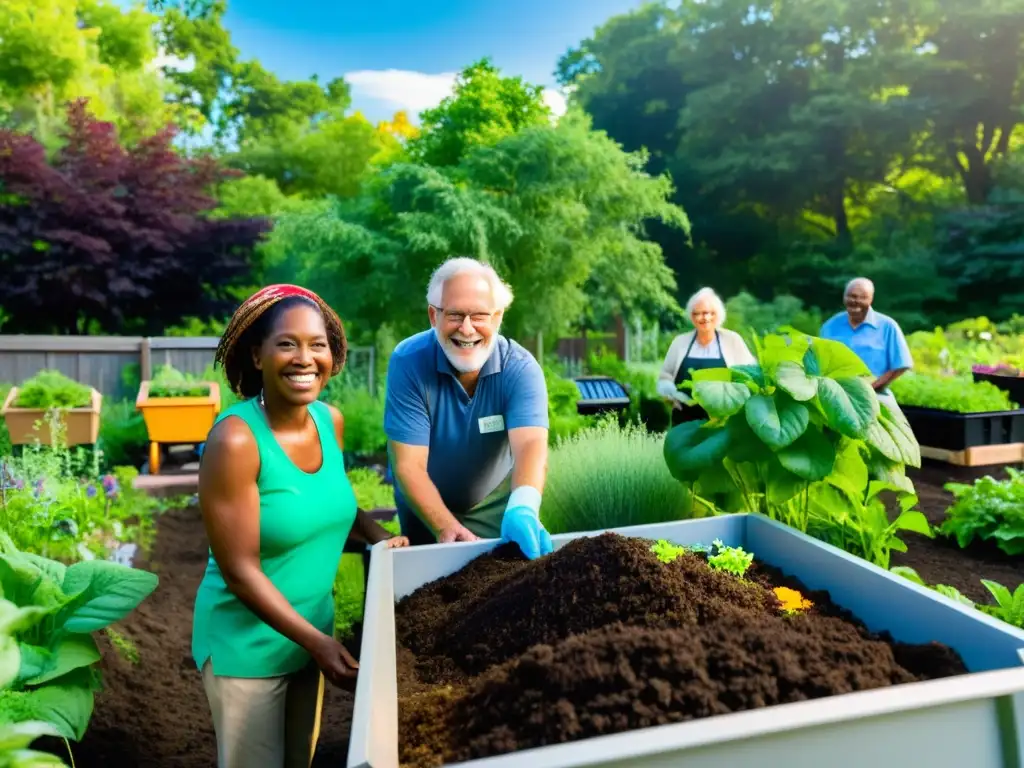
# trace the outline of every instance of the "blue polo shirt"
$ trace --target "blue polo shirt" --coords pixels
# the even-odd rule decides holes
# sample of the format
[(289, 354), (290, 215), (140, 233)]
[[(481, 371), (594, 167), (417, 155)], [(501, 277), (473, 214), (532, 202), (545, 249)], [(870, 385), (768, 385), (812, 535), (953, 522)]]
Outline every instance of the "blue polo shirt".
[[(513, 464), (507, 430), (525, 427), (548, 427), (547, 393), (543, 371), (533, 356), (520, 345), (499, 335), (492, 354), (482, 368), (473, 398), (469, 398), (431, 329), (402, 341), (393, 352), (388, 368), (384, 426), (388, 440), (419, 446), (429, 446), (428, 473), (449, 510), (458, 518), (482, 502), (509, 477)], [(395, 498), (400, 511), (410, 511), (396, 483)]]
[(898, 324), (891, 318), (870, 308), (863, 322), (855, 329), (851, 326), (848, 315), (845, 311), (835, 315), (823, 324), (820, 333), (820, 337), (844, 343), (857, 354), (877, 378), (892, 370), (913, 367), (913, 360), (906, 340)]

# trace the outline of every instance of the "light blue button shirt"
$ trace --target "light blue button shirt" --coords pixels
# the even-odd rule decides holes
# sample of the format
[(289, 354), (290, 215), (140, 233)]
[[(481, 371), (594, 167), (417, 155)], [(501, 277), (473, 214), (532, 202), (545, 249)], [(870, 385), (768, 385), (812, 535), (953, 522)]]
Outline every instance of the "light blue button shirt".
[(889, 371), (913, 367), (913, 360), (906, 340), (898, 324), (891, 318), (870, 308), (863, 322), (856, 329), (851, 326), (848, 315), (845, 311), (835, 315), (823, 324), (820, 333), (822, 338), (838, 341), (848, 346), (860, 357), (877, 379)]

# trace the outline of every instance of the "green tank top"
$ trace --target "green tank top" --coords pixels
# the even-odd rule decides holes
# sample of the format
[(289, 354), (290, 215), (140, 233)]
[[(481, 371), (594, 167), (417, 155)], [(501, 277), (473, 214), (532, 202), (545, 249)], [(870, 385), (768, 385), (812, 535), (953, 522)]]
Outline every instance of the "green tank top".
[[(343, 550), (356, 516), (356, 499), (346, 474), (329, 409), (318, 400), (308, 407), (320, 436), (323, 459), (321, 468), (315, 473), (304, 472), (293, 463), (278, 443), (256, 398), (226, 408), (217, 421), (233, 415), (245, 421), (259, 446), (260, 552), (262, 570), (297, 611), (313, 625), (327, 634), (333, 634), (334, 616), (333, 587)], [(192, 644), (193, 659), (201, 670), (208, 659), (216, 675), (259, 678), (291, 674), (303, 668), (311, 660), (307, 651), (266, 624), (229, 591), (211, 550), (195, 602)]]

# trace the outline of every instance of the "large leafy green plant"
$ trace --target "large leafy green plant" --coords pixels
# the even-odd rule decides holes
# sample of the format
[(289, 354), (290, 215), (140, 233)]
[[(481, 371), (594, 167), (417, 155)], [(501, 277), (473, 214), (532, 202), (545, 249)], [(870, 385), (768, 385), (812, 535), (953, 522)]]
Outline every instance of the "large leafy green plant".
[(974, 484), (948, 483), (945, 488), (953, 493), (956, 502), (947, 510), (947, 517), (938, 529), (941, 534), (955, 537), (960, 547), (968, 547), (975, 538), (994, 541), (1001, 550), (1011, 556), (1024, 555), (1024, 473), (1007, 467), (1008, 479), (1000, 481), (990, 476), (979, 478)]
[[(897, 534), (902, 529), (931, 535), (926, 518), (912, 509), (917, 501), (912, 482), (905, 476), (905, 466), (920, 466), (920, 449), (902, 412), (881, 403), (870, 385), (870, 371), (850, 349), (837, 342), (800, 335), (769, 335), (756, 344), (758, 363), (696, 372), (689, 386), (695, 401), (705, 408), (711, 418), (677, 425), (667, 436), (663, 453), (673, 476), (728, 511), (760, 512), (886, 567), (892, 550), (906, 551)], [(888, 519), (885, 494), (894, 494), (901, 512), (893, 522)]]
[(44, 722), (51, 726), (63, 738), (79, 741), (85, 733), (93, 710), (93, 696), (99, 682), (95, 665), (101, 655), (91, 634), (125, 617), (157, 587), (157, 575), (99, 559), (68, 565), (18, 550), (6, 533), (0, 531), (0, 590), (17, 613), (7, 613), (9, 636), (0, 644), (0, 675), (9, 678), (7, 690), (0, 691), (0, 723)]

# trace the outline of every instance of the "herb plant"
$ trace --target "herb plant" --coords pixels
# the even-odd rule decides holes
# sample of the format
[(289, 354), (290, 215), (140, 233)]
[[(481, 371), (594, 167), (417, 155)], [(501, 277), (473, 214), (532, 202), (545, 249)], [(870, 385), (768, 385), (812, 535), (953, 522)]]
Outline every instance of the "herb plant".
[(720, 539), (716, 539), (712, 542), (716, 552), (708, 557), (708, 565), (717, 570), (723, 570), (731, 573), (738, 577), (742, 578), (752, 563), (754, 557), (753, 553), (746, 552), (740, 547), (726, 547)]
[[(905, 476), (905, 466), (921, 466), (920, 448), (903, 413), (880, 402), (869, 384), (870, 372), (852, 350), (837, 342), (800, 335), (769, 335), (756, 345), (758, 364), (697, 371), (689, 384), (694, 400), (706, 409), (710, 419), (681, 424), (668, 432), (663, 452), (671, 474), (703, 498), (714, 498), (719, 509), (762, 513), (887, 568), (891, 550), (905, 551), (906, 546), (897, 536), (902, 529), (932, 535), (925, 516), (913, 509), (917, 502), (912, 482)], [(894, 494), (901, 512), (893, 522), (888, 519), (884, 494)]]
[(650, 549), (660, 561), (664, 563), (670, 563), (687, 552), (686, 548), (682, 546), (673, 544), (663, 539), (659, 539)]
[(993, 542), (1005, 553), (1012, 556), (1024, 554), (1024, 472), (1007, 467), (1007, 480), (997, 480), (990, 476), (981, 477), (973, 484), (949, 483), (944, 488), (953, 493), (955, 500), (947, 511), (947, 517), (939, 527), (939, 532), (944, 535), (955, 536), (960, 547), (968, 547), (976, 538)]
[(92, 389), (71, 379), (59, 371), (47, 369), (42, 370), (19, 386), (15, 407), (46, 410), (88, 407), (91, 403)]
[(208, 397), (210, 393), (209, 385), (193, 376), (180, 372), (168, 364), (160, 367), (150, 383), (149, 394), (150, 398)]
[(946, 376), (909, 372), (892, 383), (891, 389), (898, 402), (903, 405), (934, 409), (958, 413), (983, 413), (1015, 410), (1020, 406), (1013, 402), (1005, 391), (988, 382), (976, 382), (968, 376)]
[(649, 433), (641, 427), (627, 424), (624, 428), (613, 421), (603, 421), (557, 444), (551, 451), (543, 502), (540, 513), (542, 521), (551, 533), (587, 531), (672, 521), (710, 515), (712, 511), (706, 501), (693, 497), (688, 489), (673, 479), (662, 457), (662, 436)]

